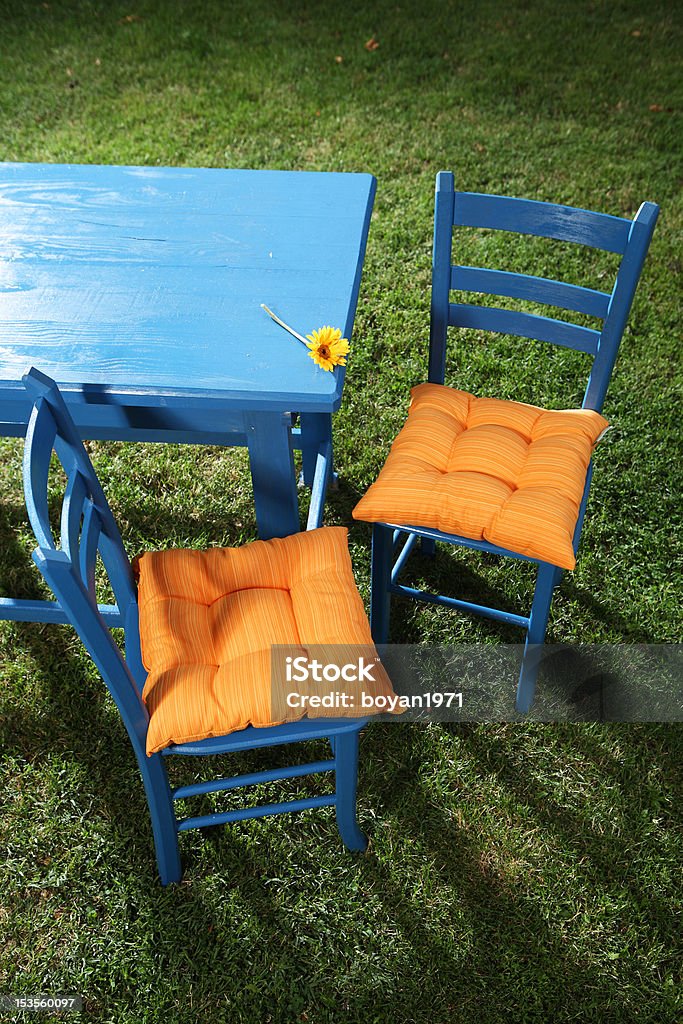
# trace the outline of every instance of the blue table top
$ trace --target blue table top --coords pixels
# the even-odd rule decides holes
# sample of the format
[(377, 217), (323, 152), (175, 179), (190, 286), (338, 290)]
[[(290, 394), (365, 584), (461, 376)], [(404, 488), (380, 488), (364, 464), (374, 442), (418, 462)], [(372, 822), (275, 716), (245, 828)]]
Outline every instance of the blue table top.
[(302, 411), (334, 411), (342, 400), (343, 368), (328, 373), (315, 365), (305, 348), (268, 317), (260, 305), (265, 303), (303, 335), (325, 324), (340, 328), (350, 339), (376, 182), (370, 174), (0, 163), (0, 421), (3, 397), (15, 397), (22, 374), (32, 363), (87, 402), (89, 391), (133, 404), (163, 404), (168, 398), (217, 400), (229, 405)]

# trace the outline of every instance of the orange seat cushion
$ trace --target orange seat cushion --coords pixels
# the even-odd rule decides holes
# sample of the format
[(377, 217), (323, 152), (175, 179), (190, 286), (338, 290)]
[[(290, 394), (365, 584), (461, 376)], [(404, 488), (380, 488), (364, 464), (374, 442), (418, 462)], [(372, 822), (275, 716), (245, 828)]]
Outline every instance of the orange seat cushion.
[[(174, 550), (143, 554), (136, 560), (142, 662), (149, 673), (142, 694), (150, 715), (147, 739), (147, 754), (178, 744), (230, 733), (250, 725), (262, 727), (302, 718), (306, 710), (290, 708), (280, 699), (274, 716), (271, 676), (271, 644), (295, 645), (302, 655), (309, 645), (355, 646), (374, 653), (368, 620), (354, 580), (345, 529), (329, 527), (280, 539), (258, 541), (236, 549)], [(374, 684), (363, 681), (364, 690), (393, 696), (393, 690), (384, 670), (378, 665)], [(310, 709), (310, 717), (337, 715), (361, 718), (367, 711)]]
[(569, 570), (575, 567), (573, 539), (593, 447), (608, 422), (593, 410), (547, 411), (534, 406), (504, 400), (481, 398), (437, 384), (421, 384), (412, 390), (408, 420), (397, 437), (379, 477), (352, 512), (355, 518), (366, 521), (419, 526), (489, 543)]

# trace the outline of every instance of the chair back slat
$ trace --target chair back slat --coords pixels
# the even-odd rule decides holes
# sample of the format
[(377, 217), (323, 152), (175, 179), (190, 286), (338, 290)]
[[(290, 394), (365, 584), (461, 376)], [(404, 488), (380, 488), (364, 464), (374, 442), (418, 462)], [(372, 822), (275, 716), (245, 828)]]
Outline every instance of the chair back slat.
[(474, 306), (463, 304), (449, 304), (449, 326), (479, 329), (549, 342), (583, 352), (595, 356), (600, 338), (600, 332), (563, 321), (527, 313), (494, 307)]
[(96, 582), (95, 569), (101, 534), (101, 520), (93, 502), (87, 499), (84, 506), (79, 552), (79, 569), (82, 581), (93, 602), (97, 602), (96, 591)]
[(51, 458), (57, 431), (57, 427), (49, 405), (40, 397), (36, 402), (27, 429), (25, 442), (23, 466), (25, 496), (29, 518), (38, 543), (41, 547), (49, 547), (54, 544), (50, 523), (47, 497)]
[(617, 217), (587, 210), (539, 201), (473, 193), (455, 192), (453, 225), (501, 230), (581, 244), (620, 254), (624, 253), (629, 233), (630, 221)]
[[(580, 351), (594, 357), (582, 405), (600, 412), (659, 211), (658, 205), (644, 202), (633, 220), (546, 202), (455, 191), (453, 173), (442, 171), (437, 176), (436, 185), (430, 331), (429, 382), (445, 383), (447, 327), (471, 328), (549, 342)], [(553, 239), (605, 250), (622, 256), (611, 293), (536, 276), (452, 263), (453, 227), (486, 228)], [(450, 301), (450, 291), (490, 295), (533, 302), (597, 318), (603, 321), (600, 331), (559, 318), (532, 314), (524, 311)]]
[(605, 320), (610, 300), (610, 294), (584, 287), (535, 276), (477, 267), (454, 265), (451, 269), (451, 290), (516, 298), (572, 311)]
[(89, 495), (86, 481), (79, 471), (75, 470), (68, 478), (63, 498), (60, 533), (61, 547), (72, 562), (78, 562), (81, 530), (84, 508), (84, 504)]
[(60, 537), (62, 550), (66, 553), (71, 563), (78, 567), (82, 581), (92, 598), (96, 603), (95, 568), (102, 530), (102, 521), (91, 498), (87, 480), (79, 470), (75, 469), (68, 479), (63, 500)]

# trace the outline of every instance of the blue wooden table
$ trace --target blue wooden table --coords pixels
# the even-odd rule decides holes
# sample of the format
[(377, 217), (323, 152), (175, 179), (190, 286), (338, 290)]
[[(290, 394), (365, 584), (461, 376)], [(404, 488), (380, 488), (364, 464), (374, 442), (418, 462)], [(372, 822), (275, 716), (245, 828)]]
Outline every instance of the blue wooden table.
[[(261, 537), (283, 536), (299, 529), (299, 508), (292, 447), (302, 449), (304, 482), (313, 488), (309, 525), (320, 522), (325, 490), (332, 468), (331, 415), (341, 404), (344, 368), (327, 372), (316, 366), (304, 347), (265, 315), (263, 302), (302, 334), (329, 323), (351, 337), (376, 181), (368, 174), (0, 163), (0, 435), (23, 436), (30, 408), (20, 377), (33, 364), (61, 384), (83, 438), (248, 445), (257, 524)], [(0, 603), (0, 618), (37, 618), (37, 611), (7, 598)], [(299, 427), (292, 428), (293, 414), (299, 414)]]

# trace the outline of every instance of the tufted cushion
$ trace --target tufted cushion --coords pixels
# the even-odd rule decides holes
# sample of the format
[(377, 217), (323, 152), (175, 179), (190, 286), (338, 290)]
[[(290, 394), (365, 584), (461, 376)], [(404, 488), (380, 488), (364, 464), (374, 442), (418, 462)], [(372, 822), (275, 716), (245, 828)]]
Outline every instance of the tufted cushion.
[[(279, 700), (275, 721), (271, 704), (271, 644), (300, 645), (303, 655), (307, 645), (358, 645), (374, 653), (367, 616), (353, 576), (345, 528), (325, 528), (280, 539), (258, 541), (236, 549), (174, 550), (143, 554), (136, 561), (142, 660), (149, 673), (142, 694), (150, 715), (147, 742), (148, 755), (173, 743), (189, 742), (238, 730), (250, 724), (261, 727), (303, 717), (304, 710), (289, 709)], [(379, 665), (375, 685), (377, 693), (392, 695), (391, 683)], [(334, 714), (354, 717), (354, 711), (309, 710), (311, 717)], [(368, 693), (374, 685), (364, 682), (363, 689)]]
[(379, 477), (352, 512), (356, 519), (426, 527), (477, 540), (483, 540), (523, 555), (565, 568), (575, 568), (573, 537), (594, 443), (609, 424), (599, 413), (589, 410), (549, 411), (521, 403), (478, 397), (437, 384), (421, 384), (412, 390), (408, 420), (397, 437)]

